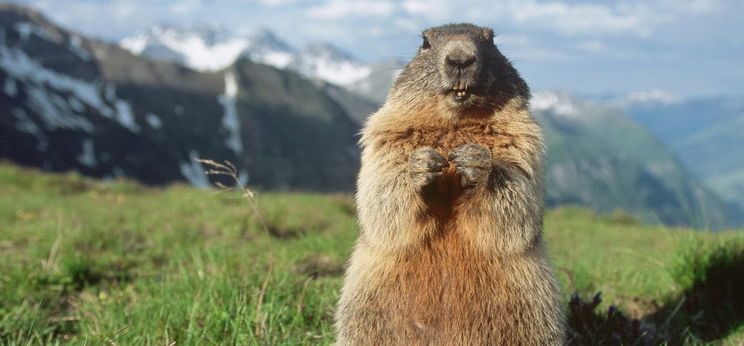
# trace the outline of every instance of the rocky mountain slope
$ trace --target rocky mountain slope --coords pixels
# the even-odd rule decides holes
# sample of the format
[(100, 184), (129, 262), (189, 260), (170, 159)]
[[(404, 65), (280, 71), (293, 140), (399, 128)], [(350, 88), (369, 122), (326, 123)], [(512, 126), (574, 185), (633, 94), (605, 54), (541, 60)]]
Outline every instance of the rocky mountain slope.
[[(176, 64), (142, 58), (116, 46), (85, 38), (57, 27), (35, 12), (13, 5), (1, 4), (0, 13), (0, 157), (53, 171), (76, 170), (97, 177), (129, 176), (154, 185), (184, 178), (196, 185), (207, 185), (203, 170), (192, 160), (197, 157), (233, 161), (240, 169), (244, 178), (257, 187), (281, 189), (352, 190), (358, 165), (356, 137), (360, 115), (349, 110), (350, 105), (363, 108), (364, 100), (344, 99), (353, 96), (321, 81), (310, 81), (295, 73), (240, 59), (224, 70), (213, 72), (199, 72)], [(366, 113), (374, 106), (366, 105)]]

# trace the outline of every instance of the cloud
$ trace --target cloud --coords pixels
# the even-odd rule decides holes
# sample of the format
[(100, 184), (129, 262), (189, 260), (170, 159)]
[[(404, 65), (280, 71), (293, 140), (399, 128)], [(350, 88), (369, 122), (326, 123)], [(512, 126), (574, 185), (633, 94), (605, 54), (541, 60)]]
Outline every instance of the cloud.
[(450, 1), (436, 0), (432, 0), (428, 1), (424, 0), (407, 0), (402, 3), (403, 9), (409, 14), (422, 16), (430, 20), (437, 21), (447, 17), (452, 13), (450, 8), (452, 3)]
[(399, 18), (394, 21), (395, 26), (405, 31), (406, 32), (413, 33), (417, 33), (421, 32), (425, 28), (423, 28), (414, 21), (410, 19), (404, 18)]
[(641, 36), (648, 36), (651, 31), (645, 6), (632, 6), (621, 4), (615, 7), (596, 4), (580, 4), (574, 5), (564, 2), (510, 1), (509, 5), (514, 22), (521, 24), (555, 28), (565, 34), (603, 34), (634, 33)]
[(686, 1), (672, 0), (661, 0), (661, 5), (669, 9), (678, 11), (683, 12), (692, 13), (696, 13), (698, 14), (711, 12), (716, 10), (720, 10), (723, 6), (722, 1), (718, 0), (690, 0)]
[(588, 52), (597, 52), (602, 51), (605, 47), (603, 42), (596, 40), (591, 40), (589, 41), (585, 41), (581, 42), (578, 44), (578, 48)]
[(506, 14), (504, 7), (505, 0), (427, 0), (405, 0), (401, 2), (401, 15), (425, 20), (432, 25), (437, 25), (452, 22), (470, 22), (485, 25), (491, 25), (493, 21), (502, 19)]
[(672, 104), (677, 103), (682, 101), (682, 99), (679, 95), (660, 89), (650, 89), (652, 90), (638, 91), (629, 92), (621, 102), (626, 103), (642, 103), (657, 102), (667, 104)]
[(631, 34), (640, 37), (649, 37), (658, 24), (668, 22), (670, 18), (684, 9), (688, 11), (713, 9), (720, 0), (691, 0), (684, 5), (674, 2), (679, 0), (630, 1), (595, 3), (578, 3), (567, 0), (459, 0), (455, 1), (443, 0), (403, 0), (400, 5), (403, 16), (423, 18), (434, 24), (456, 21), (468, 21), (485, 25), (505, 25), (510, 28), (546, 30), (565, 36), (585, 35), (590, 36)]
[(300, 0), (260, 0), (261, 3), (267, 6), (273, 7), (277, 6), (281, 6), (293, 4), (302, 1)]
[(135, 3), (123, 2), (121, 3), (117, 3), (112, 6), (112, 11), (115, 17), (120, 20), (124, 20), (130, 17), (138, 12), (138, 7)]
[(395, 9), (395, 5), (392, 1), (386, 0), (381, 1), (369, 0), (328, 0), (322, 5), (311, 7), (308, 11), (309, 16), (321, 19), (335, 19), (344, 18), (352, 16), (363, 17), (383, 17), (392, 15)]
[(532, 47), (534, 48), (517, 48), (504, 50), (505, 55), (512, 61), (553, 62), (571, 62), (575, 61), (575, 57), (573, 55), (558, 50), (538, 48)]
[(189, 1), (185, 1), (175, 2), (169, 6), (169, 10), (176, 15), (185, 15), (193, 13), (199, 9), (202, 5), (201, 1), (195, 0), (191, 0)]
[(528, 36), (523, 34), (497, 34), (495, 38), (495, 43), (498, 44), (516, 45), (525, 46), (534, 43), (532, 39)]

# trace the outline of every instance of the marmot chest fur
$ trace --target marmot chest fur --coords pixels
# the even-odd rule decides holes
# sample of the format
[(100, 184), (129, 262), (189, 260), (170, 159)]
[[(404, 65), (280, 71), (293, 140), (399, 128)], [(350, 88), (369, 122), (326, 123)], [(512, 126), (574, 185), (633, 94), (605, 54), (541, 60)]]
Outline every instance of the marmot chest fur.
[(561, 298), (542, 239), (543, 192), (542, 161), (543, 143), (541, 131), (528, 112), (529, 89), (518, 74), (493, 43), (493, 31), (465, 23), (426, 29), (420, 50), (397, 79), (381, 109), (369, 118), (362, 135), (362, 166), (358, 181), (357, 203), (361, 232), (347, 271), (336, 316), (338, 345), (484, 345), (515, 344), (534, 345), (561, 344), (565, 338)]

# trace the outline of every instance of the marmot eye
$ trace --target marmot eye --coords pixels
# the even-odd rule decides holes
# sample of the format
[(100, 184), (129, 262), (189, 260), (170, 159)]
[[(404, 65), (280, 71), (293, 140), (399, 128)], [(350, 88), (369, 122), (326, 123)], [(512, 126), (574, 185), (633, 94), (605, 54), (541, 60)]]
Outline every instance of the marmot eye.
[(423, 49), (427, 49), (431, 48), (431, 46), (427, 38), (425, 37), (423, 37), (423, 41), (421, 47)]

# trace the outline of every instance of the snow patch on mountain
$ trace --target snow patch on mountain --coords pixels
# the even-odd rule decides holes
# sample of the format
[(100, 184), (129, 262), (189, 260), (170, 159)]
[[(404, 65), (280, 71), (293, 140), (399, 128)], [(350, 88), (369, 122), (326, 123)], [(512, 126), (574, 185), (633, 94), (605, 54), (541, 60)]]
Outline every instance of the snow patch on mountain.
[(61, 97), (56, 94), (52, 89), (36, 85), (26, 85), (26, 92), (28, 99), (28, 105), (33, 110), (41, 117), (44, 123), (44, 127), (49, 130), (54, 130), (59, 128), (66, 129), (79, 129), (85, 132), (92, 132), (95, 126), (84, 117), (72, 111), (65, 102), (60, 102)]
[[(222, 69), (232, 64), (248, 46), (248, 40), (240, 37), (231, 37), (222, 32), (212, 28), (186, 29), (160, 25), (140, 32), (132, 37), (125, 38), (120, 42), (120, 46), (137, 55), (170, 55), (170, 60), (177, 60), (187, 66), (197, 70), (214, 71)], [(148, 49), (153, 49), (153, 54), (146, 54)]]
[(89, 61), (92, 59), (92, 55), (82, 44), (82, 38), (76, 35), (72, 35), (69, 40), (68, 49), (84, 61)]
[(112, 174), (113, 172), (114, 177), (118, 178), (122, 178), (127, 176), (125, 171), (120, 167), (116, 166), (115, 165), (112, 169)]
[[(90, 97), (93, 86), (89, 84), (69, 77), (47, 69), (20, 50), (7, 48), (4, 38), (0, 42), (0, 67), (11, 77), (23, 83), (30, 102), (30, 106), (45, 118), (45, 124), (48, 129), (63, 128), (79, 129), (90, 132), (93, 128), (92, 124), (84, 118), (74, 113), (65, 102), (56, 102), (59, 97), (55, 92), (48, 89), (78, 94), (82, 97)], [(96, 99), (91, 99), (91, 103), (95, 103)]]
[(17, 83), (11, 78), (7, 78), (4, 82), (3, 89), (4, 93), (9, 96), (13, 97), (17, 96), (18, 90)]
[(293, 62), (295, 58), (292, 54), (284, 52), (276, 51), (271, 51), (263, 54), (260, 59), (252, 59), (252, 60), (282, 69), (289, 67)]
[(122, 40), (120, 46), (137, 55), (144, 55), (152, 58), (176, 62), (196, 70), (209, 71), (219, 70), (227, 67), (242, 56), (256, 62), (282, 69), (290, 69), (309, 77), (348, 87), (369, 77), (372, 73), (372, 67), (357, 60), (329, 44), (311, 44), (301, 51), (295, 49), (280, 39), (271, 31), (264, 29), (246, 37), (237, 36), (217, 29), (206, 27), (188, 29), (162, 26), (157, 26), (144, 30), (133, 36)]
[(135, 120), (131, 107), (129, 103), (123, 100), (116, 100), (115, 104), (117, 112), (116, 113), (116, 120), (122, 125), (131, 131), (131, 132), (138, 133), (140, 129)]
[(188, 182), (194, 186), (201, 188), (208, 188), (211, 186), (208, 178), (203, 167), (196, 161), (199, 157), (198, 152), (194, 151), (190, 151), (189, 156), (189, 161), (180, 163), (179, 167), (182, 175)]
[(154, 129), (160, 129), (162, 126), (162, 122), (159, 116), (153, 113), (147, 113), (145, 117), (145, 119), (150, 126)]
[(83, 104), (79, 99), (74, 96), (70, 96), (67, 100), (68, 103), (72, 109), (79, 113), (83, 112), (85, 110), (85, 106)]
[[(93, 132), (93, 124), (82, 115), (85, 107), (68, 101), (74, 98), (97, 110), (104, 116), (116, 120), (123, 126), (136, 133), (139, 129), (130, 106), (127, 102), (116, 98), (115, 88), (112, 84), (102, 88), (100, 84), (81, 80), (48, 69), (19, 49), (6, 47), (4, 36), (0, 38), (0, 67), (12, 78), (23, 84), (29, 99), (29, 104), (44, 120), (44, 124), (47, 129), (53, 130), (57, 128), (78, 129), (88, 132)], [(114, 104), (114, 109), (103, 100), (102, 93), (106, 96), (107, 100)], [(63, 94), (72, 94), (65, 98)]]
[(20, 131), (31, 135), (35, 137), (38, 141), (37, 148), (40, 151), (46, 151), (48, 148), (48, 139), (44, 133), (28, 115), (23, 109), (15, 109), (12, 113), (15, 118), (16, 118), (17, 124), (16, 128)]
[(238, 84), (237, 79), (233, 71), (228, 71), (225, 75), (225, 94), (218, 96), (218, 102), (224, 106), (224, 114), (222, 120), (222, 126), (228, 131), (228, 136), (225, 141), (228, 148), (232, 149), (237, 154), (241, 154), (243, 151), (243, 147), (240, 129), (240, 124), (237, 111), (236, 98), (238, 94)]
[(143, 34), (140, 33), (135, 36), (131, 37), (127, 37), (123, 39), (119, 42), (119, 46), (129, 51), (135, 55), (142, 55), (144, 51), (147, 47), (150, 42), (149, 38)]
[[(103, 91), (103, 95), (105, 96), (106, 100), (110, 102), (114, 102), (116, 98), (116, 86), (113, 84), (109, 83), (109, 84), (104, 85), (102, 89)], [(109, 113), (108, 117), (112, 116)]]
[(273, 66), (280, 69), (290, 68), (298, 63), (299, 54), (285, 42), (278, 38), (274, 33), (269, 30), (264, 29), (258, 31), (250, 36), (248, 45), (241, 55), (255, 62)]
[(56, 41), (53, 36), (45, 29), (33, 23), (29, 22), (17, 22), (13, 27), (19, 34), (22, 40), (25, 41), (29, 39), (32, 34), (42, 39), (53, 42), (57, 42)]
[(303, 55), (299, 70), (306, 75), (318, 78), (334, 84), (345, 86), (351, 85), (369, 77), (372, 71), (371, 66), (357, 62), (350, 56), (341, 52), (339, 49), (327, 44), (318, 44), (308, 46)]
[(81, 147), (82, 147), (82, 151), (77, 157), (78, 162), (84, 166), (91, 168), (97, 167), (97, 161), (95, 155), (94, 144), (93, 140), (89, 138), (85, 138), (82, 142)]

